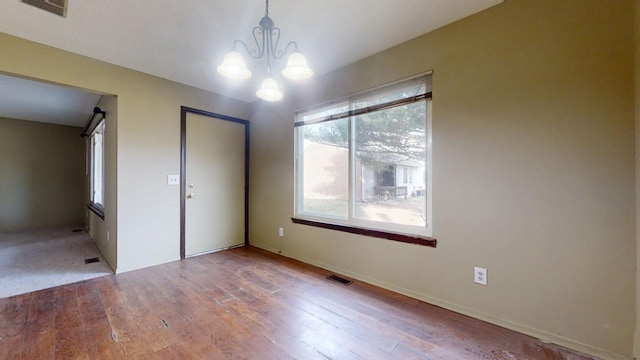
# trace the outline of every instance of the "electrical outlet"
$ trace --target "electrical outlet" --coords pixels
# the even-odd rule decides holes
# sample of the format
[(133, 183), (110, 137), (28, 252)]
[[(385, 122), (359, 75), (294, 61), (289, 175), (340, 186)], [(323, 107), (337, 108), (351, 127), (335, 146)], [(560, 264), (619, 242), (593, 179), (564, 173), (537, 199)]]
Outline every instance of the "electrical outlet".
[(479, 267), (474, 267), (474, 282), (481, 285), (488, 285), (488, 278), (487, 269)]
[(179, 185), (180, 181), (180, 176), (178, 175), (167, 175), (167, 184), (170, 185)]
[(283, 227), (279, 227), (278, 232), (280, 237), (283, 237), (284, 235), (284, 231)]

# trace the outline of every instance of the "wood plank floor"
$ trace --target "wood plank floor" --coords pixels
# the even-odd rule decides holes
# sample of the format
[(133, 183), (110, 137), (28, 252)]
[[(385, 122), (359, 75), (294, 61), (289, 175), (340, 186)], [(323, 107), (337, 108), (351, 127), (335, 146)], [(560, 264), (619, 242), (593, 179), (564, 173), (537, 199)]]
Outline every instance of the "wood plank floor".
[(357, 281), (348, 286), (327, 279), (329, 272), (251, 247), (246, 247), (202, 256), (118, 275), (113, 275), (0, 300), (0, 359), (317, 359), (593, 359), (557, 346), (542, 343), (532, 338)]

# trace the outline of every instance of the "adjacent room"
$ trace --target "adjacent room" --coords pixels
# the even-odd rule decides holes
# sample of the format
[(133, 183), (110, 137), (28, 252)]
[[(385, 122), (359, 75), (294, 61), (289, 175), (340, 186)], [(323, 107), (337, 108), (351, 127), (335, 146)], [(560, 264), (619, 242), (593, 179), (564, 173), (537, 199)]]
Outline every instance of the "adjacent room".
[(87, 209), (89, 169), (86, 159), (88, 137), (82, 137), (85, 125), (102, 96), (83, 91), (21, 78), (0, 75), (0, 161), (0, 279), (0, 297), (6, 297), (92, 278), (113, 273), (84, 227)]
[[(366, 1), (222, 0), (163, 2), (17, 0), (5, 4), (0, 16), (0, 88), (17, 78), (97, 95), (78, 124), (50, 124), (23, 116), (0, 115), (0, 263), (18, 262), (5, 237), (27, 229), (85, 235), (100, 261), (109, 271), (96, 278), (0, 298), (0, 358), (395, 359), (628, 359), (640, 357), (638, 243), (640, 167), (636, 156), (640, 135), (640, 0), (482, 0)], [(19, 262), (40, 263), (33, 251)], [(65, 191), (44, 193), (54, 184)]]

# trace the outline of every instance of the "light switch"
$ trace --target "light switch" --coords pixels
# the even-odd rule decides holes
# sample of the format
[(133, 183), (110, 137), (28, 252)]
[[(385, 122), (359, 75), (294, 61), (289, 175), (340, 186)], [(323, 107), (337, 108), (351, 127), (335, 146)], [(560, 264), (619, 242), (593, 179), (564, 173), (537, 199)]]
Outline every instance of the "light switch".
[(180, 176), (178, 175), (167, 175), (167, 184), (170, 185), (179, 185), (180, 181)]

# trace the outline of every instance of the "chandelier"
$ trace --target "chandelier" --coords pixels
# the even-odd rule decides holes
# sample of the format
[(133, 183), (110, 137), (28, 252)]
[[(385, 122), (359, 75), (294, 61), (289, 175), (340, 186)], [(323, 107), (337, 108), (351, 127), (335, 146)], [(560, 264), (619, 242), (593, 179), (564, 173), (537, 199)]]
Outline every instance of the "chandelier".
[(252, 34), (256, 45), (256, 49), (250, 49), (246, 43), (240, 40), (234, 40), (233, 49), (226, 54), (222, 63), (217, 67), (217, 71), (224, 76), (233, 79), (247, 79), (251, 77), (251, 72), (247, 67), (243, 57), (238, 49), (243, 48), (250, 57), (256, 60), (266, 59), (266, 76), (256, 94), (258, 98), (268, 101), (277, 101), (283, 98), (283, 94), (280, 90), (277, 81), (271, 76), (271, 60), (281, 60), (293, 49), (287, 60), (287, 64), (281, 73), (285, 78), (294, 80), (309, 79), (313, 74), (313, 70), (308, 67), (306, 59), (303, 54), (299, 52), (297, 42), (291, 41), (283, 48), (278, 48), (280, 37), (280, 30), (269, 16), (269, 0), (266, 0), (265, 14), (260, 21), (258, 26), (253, 28)]

